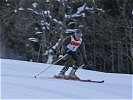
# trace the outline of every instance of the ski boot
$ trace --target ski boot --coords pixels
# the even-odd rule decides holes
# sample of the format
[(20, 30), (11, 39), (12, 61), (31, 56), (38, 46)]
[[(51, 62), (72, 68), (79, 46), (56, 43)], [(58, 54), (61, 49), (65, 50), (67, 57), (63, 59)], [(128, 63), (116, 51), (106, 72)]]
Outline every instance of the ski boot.
[(77, 80), (81, 79), (79, 77), (75, 75), (76, 69), (72, 69), (67, 77), (71, 79)]
[(58, 75), (54, 75), (55, 78), (66, 78), (66, 77), (65, 73), (61, 71)]

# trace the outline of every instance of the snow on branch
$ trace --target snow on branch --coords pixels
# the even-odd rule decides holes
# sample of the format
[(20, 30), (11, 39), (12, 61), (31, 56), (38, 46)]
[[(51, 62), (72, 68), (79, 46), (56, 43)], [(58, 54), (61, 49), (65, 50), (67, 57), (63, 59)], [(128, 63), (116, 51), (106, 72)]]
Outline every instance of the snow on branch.
[(30, 38), (27, 40), (34, 42), (38, 42), (38, 39), (34, 38)]
[(32, 5), (35, 9), (36, 8), (38, 4), (36, 3), (32, 3)]
[(26, 9), (22, 8), (24, 7), (21, 7), (17, 10), (21, 10), (21, 11)]
[(83, 11), (85, 10), (86, 6), (86, 4), (82, 5), (84, 6), (79, 7), (76, 13), (79, 14)]
[(42, 34), (44, 32), (37, 32), (34, 34)]
[(59, 39), (57, 43), (52, 47), (52, 49), (56, 49), (59, 44), (61, 41), (61, 39)]
[(54, 21), (59, 24), (62, 25), (63, 25), (63, 22), (59, 21), (58, 20), (54, 18), (53, 21)]

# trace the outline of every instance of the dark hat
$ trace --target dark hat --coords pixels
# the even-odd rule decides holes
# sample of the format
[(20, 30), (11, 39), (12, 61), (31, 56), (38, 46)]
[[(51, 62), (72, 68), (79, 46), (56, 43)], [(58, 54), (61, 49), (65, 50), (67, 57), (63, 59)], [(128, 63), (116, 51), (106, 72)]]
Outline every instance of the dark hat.
[(82, 37), (83, 34), (82, 33), (80, 29), (76, 29), (75, 31), (75, 35)]

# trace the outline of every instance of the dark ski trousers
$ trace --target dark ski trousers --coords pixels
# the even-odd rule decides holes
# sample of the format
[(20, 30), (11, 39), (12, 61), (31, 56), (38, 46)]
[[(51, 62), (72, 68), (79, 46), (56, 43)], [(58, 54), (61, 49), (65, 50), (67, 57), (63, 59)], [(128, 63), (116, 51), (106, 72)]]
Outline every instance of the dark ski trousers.
[[(65, 62), (64, 65), (65, 67), (60, 71), (63, 72), (65, 73), (69, 68), (70, 67), (74, 67), (72, 68), (76, 70), (82, 65), (82, 63), (83, 61), (81, 56), (76, 52), (72, 52), (74, 53), (68, 54), (69, 55), (64, 58)], [(73, 66), (73, 65), (74, 65), (75, 66)]]

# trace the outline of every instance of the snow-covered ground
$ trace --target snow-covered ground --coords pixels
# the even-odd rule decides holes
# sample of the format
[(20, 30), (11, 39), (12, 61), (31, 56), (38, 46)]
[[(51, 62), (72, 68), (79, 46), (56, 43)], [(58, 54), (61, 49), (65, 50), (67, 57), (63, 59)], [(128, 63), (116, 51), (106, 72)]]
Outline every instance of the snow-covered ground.
[(80, 78), (85, 79), (101, 80), (105, 80), (105, 82), (103, 83), (96, 83), (82, 82), (66, 80), (54, 79), (53, 80), (52, 76), (58, 73), (62, 67), (62, 66), (55, 65), (42, 74), (37, 78), (33, 77), (50, 65), (48, 64), (37, 63), (31, 62), (21, 61), (5, 59), (0, 59), (1, 61), (1, 98), (4, 99), (88, 99), (106, 99), (104, 100), (111, 99), (113, 100), (118, 99), (126, 99), (131, 100), (132, 98), (132, 89), (133, 91), (132, 83), (132, 79), (133, 81), (132, 75), (121, 74), (105, 73), (101, 72), (91, 71), (80, 69), (77, 72), (77, 74)]

